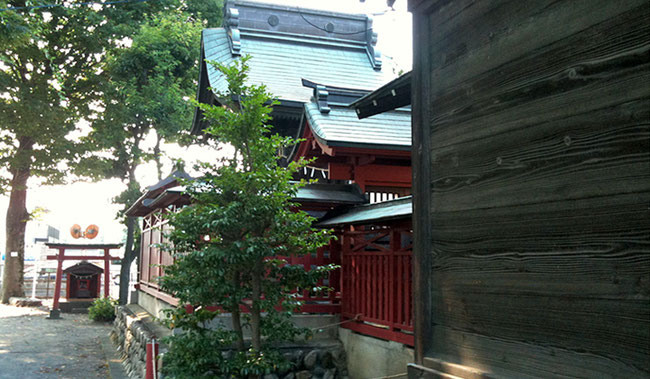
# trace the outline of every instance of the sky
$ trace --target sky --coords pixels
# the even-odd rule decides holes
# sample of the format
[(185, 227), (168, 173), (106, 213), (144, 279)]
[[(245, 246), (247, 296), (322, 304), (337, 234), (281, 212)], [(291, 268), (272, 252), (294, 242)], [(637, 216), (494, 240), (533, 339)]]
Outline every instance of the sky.
[[(115, 217), (120, 207), (112, 203), (112, 199), (126, 188), (118, 179), (95, 182), (81, 182), (57, 186), (37, 186), (37, 180), (32, 180), (27, 194), (27, 208), (29, 212), (36, 207), (44, 207), (50, 211), (41, 217), (40, 221), (60, 229), (61, 241), (74, 241), (70, 235), (69, 229), (74, 224), (78, 224), (84, 229), (91, 224), (99, 225), (99, 235), (93, 242), (121, 242), (124, 238), (124, 228)], [(412, 62), (412, 40), (411, 15), (406, 12), (407, 0), (397, 0), (394, 5), (394, 10), (389, 10), (385, 0), (366, 0), (362, 2), (358, 0), (256, 0), (256, 1), (348, 13), (371, 14), (374, 20), (373, 27), (378, 33), (378, 41), (377, 46), (384, 56), (393, 58), (400, 69), (410, 71)], [(176, 145), (165, 145), (163, 149), (165, 155), (163, 173), (171, 172), (171, 158), (182, 157), (191, 167), (192, 159), (198, 157), (207, 161), (214, 152), (209, 152), (198, 146), (183, 148)], [(157, 182), (155, 164), (151, 163), (139, 167), (136, 172), (137, 178), (144, 187)], [(5, 240), (5, 217), (8, 204), (8, 196), (0, 196), (0, 251), (4, 252)], [(32, 234), (36, 228), (28, 223), (27, 232), (28, 238), (39, 237)], [(152, 137), (148, 143), (155, 143)]]

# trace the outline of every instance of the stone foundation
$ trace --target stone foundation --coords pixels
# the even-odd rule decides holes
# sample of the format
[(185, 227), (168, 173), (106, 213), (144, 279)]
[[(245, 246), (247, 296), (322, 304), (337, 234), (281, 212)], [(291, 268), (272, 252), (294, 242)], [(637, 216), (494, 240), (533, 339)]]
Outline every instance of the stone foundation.
[(294, 364), (294, 368), (286, 372), (282, 372), (264, 375), (262, 379), (348, 379), (348, 373), (345, 352), (343, 346), (340, 342), (336, 341), (328, 344), (314, 344), (296, 345), (289, 347), (278, 348), (285, 356), (289, 360)]
[(127, 374), (132, 378), (145, 378), (146, 344), (156, 337), (155, 335), (141, 318), (141, 317), (126, 306), (116, 306), (116, 317), (114, 321), (114, 329), (112, 333), (113, 342), (116, 343), (118, 351), (121, 355)]
[(384, 340), (377, 338), (360, 334), (344, 328), (339, 328), (339, 338), (345, 347), (346, 354), (347, 353), (349, 376), (355, 379), (364, 379), (379, 378), (388, 376), (394, 379), (407, 379), (407, 364), (414, 362), (414, 349), (397, 342)]
[(9, 302), (10, 305), (18, 307), (38, 307), (42, 305), (41, 301), (42, 300), (23, 297), (10, 297)]
[[(345, 350), (340, 341), (336, 340), (317, 340), (303, 343), (293, 343), (279, 346), (278, 350), (295, 365), (290, 371), (264, 375), (261, 379), (348, 379), (348, 373)], [(128, 375), (132, 378), (145, 378), (146, 344), (155, 338), (156, 340), (170, 334), (170, 331), (155, 323), (150, 314), (137, 305), (132, 304), (127, 306), (116, 306), (116, 315), (112, 337), (121, 355)], [(166, 348), (160, 345), (160, 353), (164, 355)]]

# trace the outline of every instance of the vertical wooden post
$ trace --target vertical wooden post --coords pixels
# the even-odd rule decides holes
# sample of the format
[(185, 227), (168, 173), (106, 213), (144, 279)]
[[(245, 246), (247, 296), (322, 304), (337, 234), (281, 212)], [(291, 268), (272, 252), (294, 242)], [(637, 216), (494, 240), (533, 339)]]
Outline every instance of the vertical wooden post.
[(104, 252), (104, 298), (108, 298), (110, 294), (109, 292), (110, 280), (110, 262), (109, 249), (105, 247)]
[(145, 379), (157, 379), (157, 373), (158, 369), (157, 364), (158, 350), (159, 344), (154, 340), (152, 340), (146, 343), (146, 368)]
[(49, 318), (54, 319), (59, 318), (60, 311), (59, 310), (59, 301), (61, 288), (62, 270), (62, 265), (64, 258), (65, 248), (59, 248), (59, 253), (57, 257), (57, 269), (55, 285), (55, 290), (53, 304), (50, 314)]
[(390, 250), (389, 254), (390, 260), (390, 283), (389, 302), (390, 306), (389, 310), (390, 330), (394, 331), (400, 309), (403, 305), (401, 301), (401, 295), (397, 288), (400, 283), (396, 276), (398, 268), (398, 262), (401, 258), (395, 253), (401, 249), (401, 235), (399, 230), (391, 229), (390, 234)]
[[(411, 94), (412, 118), (412, 180), (413, 206), (412, 221), (414, 237), (412, 260), (413, 299), (418, 299), (414, 303), (414, 362), (422, 365), (425, 356), (429, 351), (433, 341), (431, 292), (432, 276), (432, 253), (431, 184), (431, 138), (430, 131), (431, 89), (428, 83), (430, 66), (427, 48), (415, 48), (414, 53)], [(409, 6), (413, 11), (413, 24), (415, 40), (420, 41), (428, 41), (430, 30), (430, 16), (422, 12), (414, 10), (416, 1), (410, 1)]]

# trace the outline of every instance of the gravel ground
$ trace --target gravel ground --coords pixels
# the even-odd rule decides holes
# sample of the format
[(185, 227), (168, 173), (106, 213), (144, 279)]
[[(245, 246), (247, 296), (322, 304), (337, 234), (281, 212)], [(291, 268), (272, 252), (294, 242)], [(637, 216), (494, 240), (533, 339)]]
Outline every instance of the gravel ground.
[(58, 320), (44, 319), (48, 314), (46, 308), (22, 308), (0, 304), (0, 379), (29, 378), (71, 378), (75, 379), (110, 378), (107, 360), (101, 345), (111, 331), (111, 324), (91, 322), (86, 314), (62, 314), (62, 318)]

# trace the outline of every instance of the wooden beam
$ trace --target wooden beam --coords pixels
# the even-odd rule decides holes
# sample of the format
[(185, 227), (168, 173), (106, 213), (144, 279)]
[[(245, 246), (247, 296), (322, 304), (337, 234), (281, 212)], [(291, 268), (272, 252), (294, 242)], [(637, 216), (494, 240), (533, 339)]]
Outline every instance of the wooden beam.
[[(74, 256), (65, 256), (61, 259), (64, 260), (119, 260), (122, 258), (110, 256), (107, 257), (105, 256), (82, 256), (76, 255)], [(46, 260), (57, 260), (59, 259), (59, 255), (48, 255)]]
[(353, 180), (361, 186), (363, 185), (410, 188), (412, 181), (412, 177), (411, 167), (407, 166), (385, 165), (372, 165), (354, 166), (349, 164), (335, 163), (329, 163), (328, 167), (329, 173), (329, 179), (334, 180)]
[(67, 250), (102, 250), (107, 248), (110, 249), (115, 249), (120, 248), (123, 244), (94, 244), (90, 243), (80, 244), (58, 243), (45, 243), (49, 248), (56, 249), (64, 248)]
[[(431, 213), (430, 203), (431, 193), (430, 132), (429, 122), (430, 118), (430, 85), (419, 85), (430, 76), (428, 62), (428, 49), (416, 49), (414, 58), (412, 76), (412, 138), (413, 144), (412, 148), (413, 215), (413, 231), (414, 235), (413, 252), (413, 299), (417, 299), (414, 303), (414, 335), (415, 363), (422, 364), (424, 356), (428, 353), (432, 345), (432, 327), (431, 292), (432, 274)], [(413, 13), (413, 20), (415, 41), (428, 41), (431, 26), (428, 15), (420, 13)]]
[(103, 272), (104, 278), (104, 297), (107, 298), (109, 297), (110, 275), (110, 261), (112, 257), (108, 254), (110, 249), (106, 248), (108, 249), (104, 249), (104, 274)]

